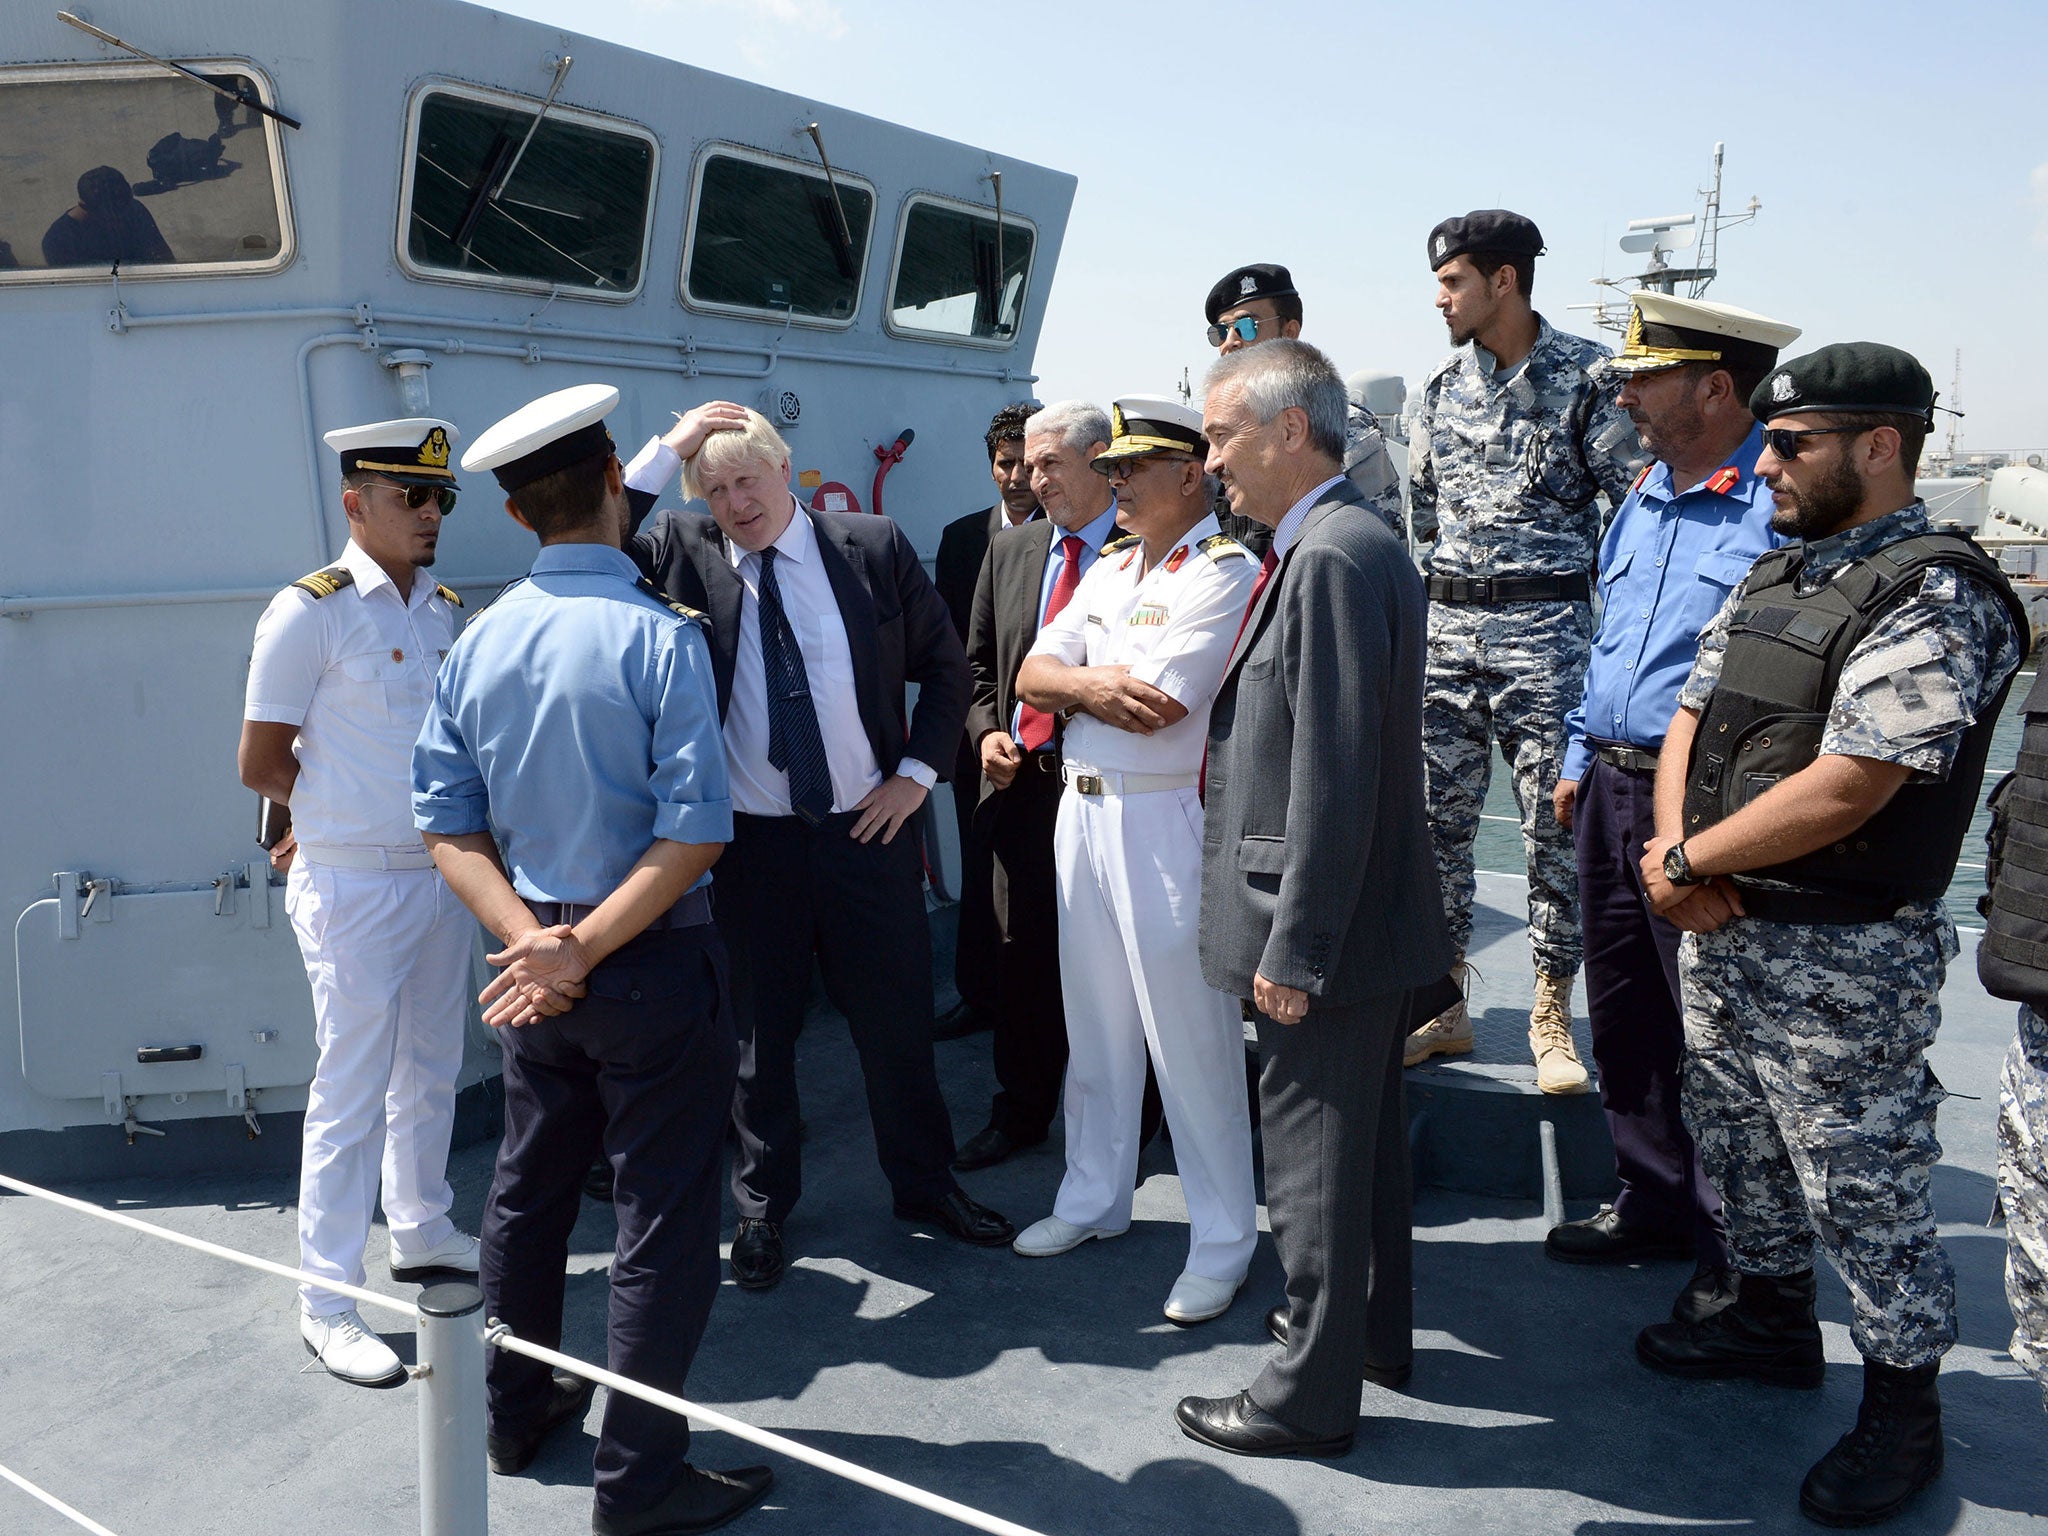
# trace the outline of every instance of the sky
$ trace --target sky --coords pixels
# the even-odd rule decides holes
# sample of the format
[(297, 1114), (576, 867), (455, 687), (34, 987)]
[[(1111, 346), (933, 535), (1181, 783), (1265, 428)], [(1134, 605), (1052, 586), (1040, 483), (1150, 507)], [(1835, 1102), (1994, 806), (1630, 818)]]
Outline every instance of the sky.
[(1080, 182), (1036, 357), (1040, 399), (1162, 393), (1209, 363), (1201, 300), (1217, 277), (1247, 261), (1285, 263), (1305, 298), (1305, 333), (1345, 370), (1386, 369), (1416, 385), (1448, 348), (1424, 248), (1433, 224), (1476, 207), (1506, 206), (1533, 217), (1547, 238), (1533, 297), (1555, 326), (1593, 335), (1594, 278), (1635, 270), (1616, 244), (1629, 219), (1696, 210), (1722, 140), (1726, 211), (1760, 200), (1758, 218), (1722, 233), (1719, 279), (1707, 295), (1803, 327), (1788, 355), (1833, 341), (1880, 340), (1912, 350), (1949, 401), (1960, 348), (1961, 449), (2048, 449), (2048, 135), (2042, 100), (2048, 5), (2035, 0), (1952, 0), (1949, 5), (1737, 1), (1710, 8), (1601, 0), (1471, 0), (1434, 8), (1309, 0), (1175, 0), (1143, 9), (1053, 0), (1018, 6), (867, 0), (489, 0), (497, 8), (1074, 173)]

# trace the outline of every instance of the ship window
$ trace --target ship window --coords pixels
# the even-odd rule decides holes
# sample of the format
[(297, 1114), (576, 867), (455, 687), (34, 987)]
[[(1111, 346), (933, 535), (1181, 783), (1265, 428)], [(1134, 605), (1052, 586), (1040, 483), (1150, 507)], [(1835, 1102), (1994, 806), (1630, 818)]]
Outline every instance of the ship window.
[(523, 98), (499, 98), (440, 89), (423, 93), (416, 102), (402, 253), (414, 275), (578, 290), (609, 297), (631, 297), (640, 287), (657, 152), (650, 136), (554, 106), (534, 125), (538, 104)]
[(830, 180), (822, 171), (722, 149), (705, 157), (700, 165), (694, 217), (685, 262), (684, 297), (699, 307), (749, 310), (821, 322), (851, 322), (858, 308), (874, 210), (873, 188), (839, 171)]
[[(225, 100), (192, 80), (147, 66), (110, 66), (0, 72), (0, 279), (103, 278), (118, 264), (122, 277), (275, 270), (289, 259), (289, 220), (275, 136), (283, 129), (248, 106)], [(268, 103), (268, 87), (230, 63), (192, 66), (227, 89)]]
[(1000, 249), (994, 209), (920, 198), (911, 200), (905, 214), (889, 308), (889, 327), (898, 331), (1008, 345), (1016, 338), (1036, 238), (1031, 225), (1007, 216), (1002, 219)]

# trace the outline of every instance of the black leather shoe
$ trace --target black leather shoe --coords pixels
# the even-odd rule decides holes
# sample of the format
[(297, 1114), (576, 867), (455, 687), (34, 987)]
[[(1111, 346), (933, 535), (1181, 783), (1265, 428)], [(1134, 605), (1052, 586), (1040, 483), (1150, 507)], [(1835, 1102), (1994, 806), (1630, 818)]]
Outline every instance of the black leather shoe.
[(1580, 1264), (1616, 1264), (1658, 1260), (1695, 1258), (1696, 1245), (1692, 1236), (1663, 1233), (1627, 1222), (1614, 1207), (1605, 1204), (1594, 1217), (1558, 1225), (1547, 1234), (1544, 1245), (1546, 1256), (1561, 1262)]
[(1866, 1360), (1864, 1394), (1855, 1425), (1809, 1472), (1801, 1488), (1800, 1508), (1810, 1519), (1832, 1527), (1862, 1526), (1888, 1520), (1942, 1473), (1944, 1452), (1937, 1378), (1939, 1361), (1906, 1370)]
[(1735, 1270), (1701, 1263), (1674, 1302), (1671, 1315), (1675, 1322), (1694, 1324), (1703, 1323), (1733, 1303), (1739, 1294), (1739, 1275)]
[[(1365, 1379), (1390, 1390), (1395, 1390), (1403, 1386), (1412, 1378), (1412, 1361), (1398, 1366), (1382, 1366), (1368, 1362), (1362, 1367)], [(1289, 1308), (1284, 1304), (1272, 1308), (1266, 1315), (1265, 1322), (1269, 1333), (1283, 1348), (1289, 1344), (1291, 1334)]]
[(778, 1224), (764, 1219), (739, 1218), (730, 1252), (730, 1265), (735, 1282), (743, 1289), (763, 1290), (775, 1287), (783, 1277), (786, 1265), (781, 1231)]
[(936, 1225), (963, 1242), (978, 1246), (999, 1246), (1009, 1244), (1017, 1236), (1014, 1225), (998, 1213), (973, 1201), (962, 1191), (955, 1189), (933, 1204), (896, 1202), (893, 1213), (899, 1218)]
[(1182, 1432), (1192, 1439), (1230, 1453), (1251, 1456), (1299, 1456), (1340, 1457), (1352, 1449), (1355, 1434), (1349, 1431), (1334, 1437), (1318, 1437), (1287, 1424), (1258, 1407), (1246, 1391), (1230, 1397), (1214, 1399), (1188, 1397), (1181, 1400), (1174, 1413)]
[(608, 1161), (601, 1156), (586, 1172), (582, 1186), (584, 1194), (593, 1200), (603, 1203), (614, 1203), (614, 1172)]
[(701, 1469), (684, 1465), (682, 1482), (656, 1506), (629, 1517), (610, 1517), (594, 1512), (591, 1527), (596, 1536), (693, 1536), (719, 1528), (759, 1502), (773, 1485), (773, 1473), (767, 1466), (752, 1466), (722, 1472)]
[(945, 1041), (963, 1038), (993, 1029), (995, 1020), (993, 1013), (961, 1001), (936, 1016), (933, 1022), (932, 1037), (933, 1041)]
[(1700, 1323), (1669, 1322), (1652, 1325), (1637, 1335), (1637, 1355), (1645, 1365), (1670, 1375), (1693, 1379), (1753, 1379), (1770, 1385), (1808, 1389), (1821, 1387), (1825, 1373), (1821, 1334), (1815, 1317), (1815, 1272), (1808, 1270), (1785, 1276), (1739, 1275), (1736, 1300)]
[(594, 1383), (556, 1370), (552, 1376), (550, 1401), (540, 1424), (523, 1433), (510, 1435), (487, 1433), (487, 1454), (491, 1471), (501, 1475), (514, 1475), (526, 1469), (534, 1460), (547, 1437), (563, 1424), (580, 1421), (586, 1414), (594, 1392)]
[(1044, 1143), (1043, 1135), (1031, 1141), (1021, 1140), (991, 1124), (970, 1138), (959, 1150), (952, 1164), (954, 1171), (974, 1171), (1000, 1163), (1021, 1150)]

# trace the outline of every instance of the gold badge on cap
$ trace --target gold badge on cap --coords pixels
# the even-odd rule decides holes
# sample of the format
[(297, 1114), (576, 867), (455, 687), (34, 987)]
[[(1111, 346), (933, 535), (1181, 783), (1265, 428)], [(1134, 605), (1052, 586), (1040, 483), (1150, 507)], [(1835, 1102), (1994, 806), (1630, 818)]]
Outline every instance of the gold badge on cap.
[(450, 447), (445, 430), (438, 426), (432, 429), (418, 452), (422, 466), (446, 470), (450, 457)]

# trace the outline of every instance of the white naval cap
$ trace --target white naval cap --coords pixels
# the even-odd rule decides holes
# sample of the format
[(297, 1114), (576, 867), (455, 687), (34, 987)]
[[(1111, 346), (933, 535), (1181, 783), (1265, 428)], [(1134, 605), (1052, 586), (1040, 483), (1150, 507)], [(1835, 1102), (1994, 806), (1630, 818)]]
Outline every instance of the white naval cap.
[(461, 459), (462, 468), (468, 472), (491, 471), (508, 495), (533, 481), (596, 455), (615, 451), (613, 440), (601, 422), (619, 404), (620, 390), (610, 385), (584, 384), (557, 391), (531, 401), (485, 430)]
[(1657, 371), (1695, 361), (1718, 361), (1737, 365), (1748, 364), (1767, 370), (1775, 365), (1779, 349), (1799, 337), (1801, 329), (1732, 305), (1645, 290), (1630, 293), (1631, 315), (1624, 349), (1608, 366), (1623, 374)]
[(337, 429), (324, 433), (324, 442), (339, 454), (344, 474), (371, 470), (403, 483), (454, 484), (455, 476), (449, 465), (452, 446), (460, 441), (460, 433), (452, 423), (437, 418), (406, 418)]
[(1115, 399), (1111, 412), (1112, 438), (1110, 446), (1090, 463), (1098, 472), (1107, 475), (1112, 465), (1121, 460), (1163, 451), (1205, 455), (1208, 447), (1202, 433), (1202, 412), (1173, 397), (1134, 396)]

